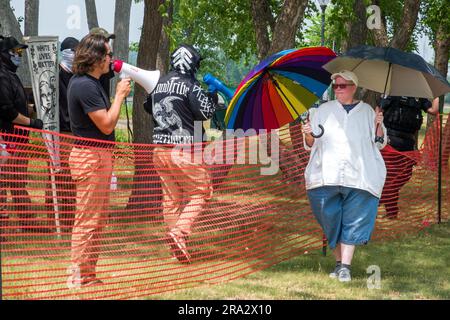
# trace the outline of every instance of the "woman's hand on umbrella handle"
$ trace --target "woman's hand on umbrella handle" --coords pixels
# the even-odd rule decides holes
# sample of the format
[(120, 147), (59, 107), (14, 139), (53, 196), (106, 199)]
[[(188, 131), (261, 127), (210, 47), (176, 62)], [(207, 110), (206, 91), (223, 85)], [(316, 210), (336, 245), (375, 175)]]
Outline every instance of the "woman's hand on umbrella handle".
[(321, 132), (318, 134), (314, 134), (314, 132), (313, 132), (309, 121), (303, 123), (302, 128), (303, 133), (306, 135), (310, 135), (315, 138), (319, 138), (324, 134), (324, 130), (323, 126), (319, 124), (318, 127), (320, 128)]
[(381, 108), (378, 105), (375, 109), (376, 116), (375, 119), (375, 124), (377, 127), (383, 123), (384, 119), (383, 113)]
[(312, 129), (309, 121), (307, 121), (302, 124), (302, 130), (305, 135), (312, 135)]
[(384, 120), (384, 118), (382, 110), (378, 105), (375, 109), (376, 116), (375, 117), (376, 135), (375, 142), (378, 142), (383, 143), (384, 141), (384, 134), (382, 125)]

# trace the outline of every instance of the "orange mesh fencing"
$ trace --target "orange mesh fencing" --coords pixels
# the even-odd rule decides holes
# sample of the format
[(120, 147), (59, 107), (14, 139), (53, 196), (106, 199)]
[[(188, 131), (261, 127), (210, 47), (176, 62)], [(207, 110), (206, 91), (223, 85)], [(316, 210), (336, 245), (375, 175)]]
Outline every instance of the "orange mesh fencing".
[[(267, 149), (255, 155), (252, 143), (259, 142), (261, 136), (234, 139), (235, 145), (221, 154), (216, 150), (217, 159), (231, 159), (238, 164), (217, 163), (201, 165), (211, 179), (197, 179), (189, 174), (189, 169), (165, 175), (163, 168), (155, 168), (154, 150), (159, 146), (121, 143), (102, 145), (97, 141), (83, 140), (65, 135), (54, 135), (58, 143), (49, 149), (47, 135), (21, 128), (13, 134), (3, 134), (3, 142), (7, 147), (0, 157), (1, 193), (1, 280), (3, 299), (125, 299), (150, 297), (155, 294), (236, 279), (299, 255), (307, 254), (323, 247), (322, 233), (311, 212), (305, 189), (303, 173), (309, 158), (309, 152), (303, 149), (300, 124), (279, 131), (279, 172), (274, 175), (262, 175), (260, 170), (268, 166), (266, 161), (275, 150), (266, 155)], [(428, 131), (420, 151), (404, 154), (385, 150), (383, 154), (392, 177), (388, 178), (373, 236), (373, 240), (387, 240), (418, 230), (437, 222), (437, 165), (439, 126), (436, 120)], [(181, 263), (170, 249), (167, 239), (167, 224), (163, 217), (163, 209), (179, 205), (199, 216), (189, 225), (191, 232), (185, 240), (191, 263)], [(83, 239), (86, 230), (93, 231), (86, 261), (97, 261), (96, 276), (103, 281), (103, 285), (73, 286), (69, 276), (73, 275), (73, 239)], [(163, 197), (161, 178), (176, 186), (185, 183), (188, 176), (191, 181), (192, 192), (182, 187), (172, 200)], [(87, 198), (76, 189), (91, 193), (91, 200), (110, 204), (103, 207), (88, 202), (84, 208), (94, 216), (90, 222), (81, 221), (77, 207)], [(450, 185), (447, 160), (442, 183), (444, 192), (443, 219), (447, 219)], [(397, 219), (386, 217), (386, 207), (398, 203)], [(202, 208), (190, 202), (195, 194), (206, 194)], [(94, 150), (84, 160), (81, 153), (73, 154), (73, 148)], [(92, 180), (75, 180), (90, 171)], [(59, 154), (59, 162), (49, 157), (49, 153)], [(101, 161), (105, 165), (92, 168), (94, 161)], [(411, 166), (411, 174), (404, 170), (405, 162)], [(217, 140), (216, 146), (230, 142)]]

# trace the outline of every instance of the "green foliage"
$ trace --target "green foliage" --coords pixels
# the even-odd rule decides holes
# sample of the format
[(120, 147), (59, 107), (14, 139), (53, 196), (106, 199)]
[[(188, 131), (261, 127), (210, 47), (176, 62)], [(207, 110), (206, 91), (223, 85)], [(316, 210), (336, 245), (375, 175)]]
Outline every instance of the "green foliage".
[(131, 42), (129, 47), (129, 51), (136, 52), (140, 51), (139, 50), (139, 42)]
[[(338, 52), (343, 41), (349, 37), (346, 28), (346, 23), (358, 19), (353, 9), (354, 0), (332, 0), (326, 11), (326, 27), (325, 32), (326, 46), (333, 47), (333, 41)], [(385, 19), (388, 38), (391, 39), (397, 29), (401, 26), (404, 0), (381, 0), (380, 3), (381, 14)], [(304, 30), (306, 39), (310, 45), (316, 45), (320, 44), (321, 15), (320, 10), (315, 10), (316, 15), (311, 15), (311, 26)], [(420, 33), (420, 28), (416, 27), (408, 45), (406, 51), (413, 51), (417, 49), (417, 43)], [(363, 0), (366, 7), (373, 3), (369, 0)], [(374, 45), (369, 33), (367, 44)], [(367, 19), (370, 14), (366, 14)]]
[(171, 41), (171, 51), (183, 43), (192, 44), (199, 50), (203, 58), (201, 72), (205, 73), (209, 72), (221, 78), (228, 86), (236, 86), (247, 72), (256, 62), (256, 43), (250, 11), (250, 1), (220, 0), (212, 2), (204, 0), (179, 0), (174, 2), (174, 12), (173, 23), (170, 30), (166, 30)]
[(449, 36), (450, 30), (450, 8), (448, 0), (430, 0), (422, 2), (421, 11), (422, 18), (420, 27), (420, 31), (424, 32), (430, 37), (430, 43), (432, 46), (435, 39), (436, 32), (441, 24), (444, 26), (444, 30), (447, 30), (447, 36)]

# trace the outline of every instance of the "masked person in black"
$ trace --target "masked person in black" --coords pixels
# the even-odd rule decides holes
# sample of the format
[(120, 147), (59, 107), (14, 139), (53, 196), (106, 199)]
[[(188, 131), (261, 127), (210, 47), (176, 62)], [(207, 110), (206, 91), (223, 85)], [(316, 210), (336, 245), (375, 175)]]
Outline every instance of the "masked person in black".
[(69, 82), (73, 75), (73, 69), (72, 71), (74, 57), (75, 55), (75, 50), (79, 42), (76, 38), (69, 37), (64, 39), (61, 45), (60, 49), (61, 53), (61, 58), (59, 72), (59, 110), (60, 128), (60, 132), (64, 134), (71, 134), (70, 121), (68, 110), (67, 94), (67, 90)]
[[(0, 132), (9, 134), (14, 133), (19, 133), (14, 131), (14, 125), (26, 126), (39, 129), (42, 129), (44, 123), (39, 119), (30, 119), (28, 112), (28, 105), (26, 92), (16, 72), (21, 63), (23, 50), (27, 49), (27, 46), (18, 42), (14, 37), (0, 37), (0, 58), (1, 62), (0, 69)], [(5, 170), (2, 170), (2, 180), (9, 180), (0, 186), (1, 190), (10, 189), (14, 205), (13, 208), (17, 211), (23, 231), (43, 231), (36, 228), (32, 220), (36, 215), (30, 211), (31, 200), (26, 187), (27, 176), (26, 176), (29, 154), (26, 152), (28, 140), (28, 132), (20, 132), (21, 138), (14, 138), (3, 136), (3, 141), (4, 149), (10, 154), (15, 156), (6, 160), (4, 166)], [(6, 223), (7, 215), (2, 215), (2, 224)], [(0, 200), (4, 205), (6, 202), (6, 195), (4, 190), (4, 199)]]
[(211, 94), (203, 90), (195, 77), (200, 65), (201, 57), (195, 48), (189, 45), (182, 45), (171, 54), (171, 71), (160, 79), (158, 84), (146, 103), (145, 108), (148, 113), (152, 114), (154, 123), (153, 142), (159, 146), (155, 148), (153, 159), (155, 167), (162, 180), (163, 198), (163, 215), (168, 228), (167, 238), (173, 254), (180, 262), (191, 263), (191, 258), (186, 245), (186, 240), (190, 236), (192, 225), (202, 209), (206, 201), (211, 198), (213, 189), (209, 172), (202, 164), (201, 157), (197, 157), (190, 151), (188, 155), (180, 156), (174, 147), (178, 145), (193, 145), (193, 143), (201, 143), (204, 135), (202, 122), (212, 117), (216, 109), (218, 99), (217, 94)]
[[(438, 99), (432, 102), (424, 98), (402, 97), (388, 97), (383, 101), (384, 123), (387, 129), (388, 141), (388, 147), (382, 152), (385, 157), (387, 172), (386, 181), (380, 203), (385, 205), (386, 213), (386, 217), (390, 219), (397, 219), (399, 210), (398, 204), (400, 189), (411, 179), (413, 168), (416, 163), (413, 157), (409, 156), (407, 152), (416, 150), (417, 141), (416, 136), (422, 125), (423, 119), (422, 111), (434, 115), (438, 114)], [(389, 148), (396, 149), (390, 151), (400, 151), (398, 152), (389, 152)]]

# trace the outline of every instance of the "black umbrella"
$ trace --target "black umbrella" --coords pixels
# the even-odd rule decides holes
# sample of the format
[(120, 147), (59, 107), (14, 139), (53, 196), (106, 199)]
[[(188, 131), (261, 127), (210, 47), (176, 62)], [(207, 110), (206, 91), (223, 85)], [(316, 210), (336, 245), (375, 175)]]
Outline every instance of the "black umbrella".
[(332, 74), (344, 70), (349, 70), (353, 72), (357, 75), (360, 87), (372, 90), (386, 95), (399, 96), (419, 97), (432, 99), (450, 92), (450, 85), (447, 81), (434, 67), (430, 65), (419, 55), (402, 51), (391, 47), (377, 47), (362, 45), (351, 49), (343, 55), (334, 59), (323, 67)]

